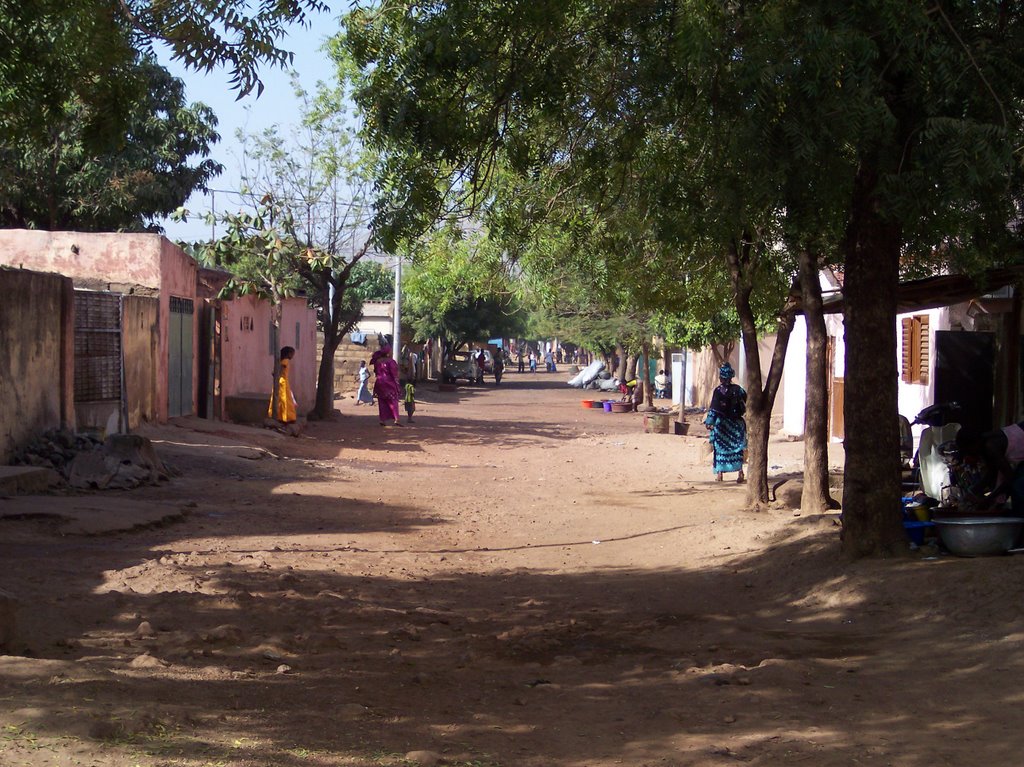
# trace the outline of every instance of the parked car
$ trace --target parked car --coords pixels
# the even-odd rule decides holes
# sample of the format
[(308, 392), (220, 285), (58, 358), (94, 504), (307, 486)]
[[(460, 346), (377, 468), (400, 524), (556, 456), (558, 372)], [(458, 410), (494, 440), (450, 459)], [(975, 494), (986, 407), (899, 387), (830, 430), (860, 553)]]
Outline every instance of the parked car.
[(476, 361), (476, 352), (469, 352), (462, 351), (451, 353), (445, 363), (443, 371), (443, 380), (447, 383), (454, 383), (460, 379), (466, 380), (471, 383), (476, 382), (478, 369)]

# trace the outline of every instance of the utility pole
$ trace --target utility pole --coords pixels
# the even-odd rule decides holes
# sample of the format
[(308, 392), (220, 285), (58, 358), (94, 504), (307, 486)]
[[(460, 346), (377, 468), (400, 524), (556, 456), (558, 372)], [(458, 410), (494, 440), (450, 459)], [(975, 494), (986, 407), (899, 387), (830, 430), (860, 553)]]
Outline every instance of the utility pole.
[(400, 309), (401, 293), (401, 269), (402, 261), (400, 256), (396, 256), (395, 281), (395, 289), (393, 313), (393, 338), (392, 351), (394, 360), (401, 365), (401, 313)]

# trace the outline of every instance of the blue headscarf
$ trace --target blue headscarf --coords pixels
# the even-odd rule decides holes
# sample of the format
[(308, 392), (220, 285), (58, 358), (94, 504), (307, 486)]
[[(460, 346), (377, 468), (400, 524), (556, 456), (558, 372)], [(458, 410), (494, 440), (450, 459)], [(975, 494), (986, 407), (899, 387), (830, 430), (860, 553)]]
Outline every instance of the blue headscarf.
[(719, 376), (721, 381), (729, 381), (735, 377), (735, 371), (727, 361), (719, 368)]

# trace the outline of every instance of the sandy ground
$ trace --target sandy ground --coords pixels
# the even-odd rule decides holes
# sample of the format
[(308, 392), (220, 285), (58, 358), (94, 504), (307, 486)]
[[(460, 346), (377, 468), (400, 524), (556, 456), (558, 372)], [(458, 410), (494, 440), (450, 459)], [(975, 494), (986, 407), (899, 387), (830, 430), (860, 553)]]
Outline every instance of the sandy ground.
[[(503, 385), (441, 393), (421, 385), (416, 424), (381, 429), (373, 410), (342, 401), (339, 421), (312, 424), (302, 437), (193, 421), (149, 431), (161, 455), (184, 474), (163, 487), (87, 496), (89, 508), (106, 497), (125, 523), (98, 531), (58, 516), (69, 499), (32, 498), (34, 512), (0, 520), (0, 587), (20, 598), (20, 633), (11, 655), (0, 657), (0, 766), (5, 767), (328, 767), (443, 763), (465, 767), (790, 765), (1019, 765), (1024, 763), (1022, 557), (908, 559), (846, 563), (839, 558), (836, 515), (807, 518), (780, 503), (765, 513), (742, 512), (743, 488), (712, 482), (699, 436), (643, 434), (641, 417), (584, 410), (561, 376), (510, 374)], [(772, 440), (771, 465), (779, 479), (800, 468), (801, 444)], [(131, 530), (133, 506), (145, 520), (165, 506), (174, 511), (158, 524)]]

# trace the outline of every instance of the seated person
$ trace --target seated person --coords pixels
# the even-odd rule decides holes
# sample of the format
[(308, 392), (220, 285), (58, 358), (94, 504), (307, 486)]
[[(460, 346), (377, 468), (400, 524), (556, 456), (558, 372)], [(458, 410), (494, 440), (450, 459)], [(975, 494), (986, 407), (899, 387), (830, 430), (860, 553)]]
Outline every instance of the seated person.
[(664, 370), (660, 370), (654, 379), (654, 383), (655, 397), (660, 398), (667, 398), (670, 393), (671, 380)]
[(991, 432), (981, 433), (965, 428), (958, 431), (956, 443), (961, 455), (961, 459), (966, 465), (980, 464), (981, 479), (969, 488), (969, 499), (973, 500), (979, 510), (987, 510), (1009, 498), (1014, 515), (1024, 515), (1024, 429), (1021, 422)]

